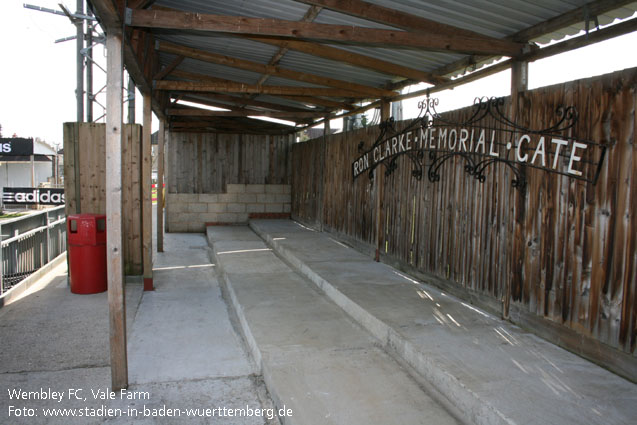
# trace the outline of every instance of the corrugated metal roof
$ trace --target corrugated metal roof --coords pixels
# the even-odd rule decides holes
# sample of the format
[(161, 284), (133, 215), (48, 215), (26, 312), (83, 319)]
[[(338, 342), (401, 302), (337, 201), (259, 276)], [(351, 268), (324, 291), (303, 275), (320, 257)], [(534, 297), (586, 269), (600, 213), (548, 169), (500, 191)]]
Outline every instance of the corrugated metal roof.
[(300, 20), (309, 8), (308, 5), (290, 0), (210, 0), (161, 0), (154, 3), (157, 5), (185, 11), (223, 15), (235, 16), (258, 17), (268, 17), (286, 20), (296, 21)]
[(310, 72), (332, 78), (378, 87), (382, 86), (386, 83), (389, 76), (375, 71), (360, 68), (355, 66), (294, 51), (289, 51), (280, 62), (280, 66), (283, 68), (300, 70), (304, 72)]
[[(442, 23), (498, 38), (503, 38), (587, 4), (591, 0), (537, 0), (532, 2), (521, 0), (364, 0), (370, 3), (394, 9)], [(300, 21), (311, 6), (291, 0), (184, 0), (158, 0), (154, 5), (185, 11), (225, 15), (282, 19), (294, 21)], [(154, 30), (157, 39), (163, 40), (195, 48), (265, 64), (279, 51), (278, 47), (233, 36), (191, 31)], [(376, 87), (382, 87), (395, 80), (395, 76), (291, 50), (281, 60), (279, 65), (284, 68)], [(397, 48), (331, 43), (322, 44), (419, 70), (431, 72), (464, 57), (462, 54), (433, 52), (410, 48)], [(177, 69), (193, 72), (205, 73), (216, 77), (254, 85), (262, 75), (255, 73), (186, 58)], [(359, 26), (373, 28), (392, 28), (384, 25), (323, 8), (313, 21), (317, 23)], [(596, 18), (601, 26), (607, 24), (618, 18), (627, 18), (637, 12), (637, 1), (600, 16)], [(544, 43), (576, 34), (586, 26), (583, 22), (537, 38), (532, 41)], [(309, 84), (278, 77), (270, 77), (265, 84), (299, 87), (313, 87)], [(301, 106), (299, 102), (271, 96), (258, 96), (270, 102), (293, 106)], [(160, 62), (165, 66), (173, 60), (174, 55), (160, 53)]]

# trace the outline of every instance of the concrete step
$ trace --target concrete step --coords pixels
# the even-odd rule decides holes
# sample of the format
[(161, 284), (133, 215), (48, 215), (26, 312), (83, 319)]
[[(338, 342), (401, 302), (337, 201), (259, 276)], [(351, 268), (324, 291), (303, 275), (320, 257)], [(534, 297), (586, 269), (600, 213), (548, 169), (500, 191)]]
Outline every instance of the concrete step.
[(253, 220), (250, 225), (277, 253), (319, 288), (354, 320), (373, 335), (398, 358), (403, 360), (460, 410), (464, 421), (479, 424), (634, 424), (637, 417), (637, 386), (583, 359), (426, 284), (415, 280), (386, 265), (375, 262), (324, 233), (316, 232), (290, 220)]
[(345, 312), (328, 299), (309, 282), (289, 267), (247, 226), (209, 227), (207, 231), (217, 269), (225, 282), (228, 294), (237, 313), (246, 340), (254, 358), (261, 369), (266, 386), (279, 409), (290, 409), (293, 415), (281, 418), (285, 424), (346, 424), (350, 425), (389, 424), (456, 424), (458, 420), (428, 394), (416, 380), (397, 362), (388, 355), (371, 335), (353, 322)]

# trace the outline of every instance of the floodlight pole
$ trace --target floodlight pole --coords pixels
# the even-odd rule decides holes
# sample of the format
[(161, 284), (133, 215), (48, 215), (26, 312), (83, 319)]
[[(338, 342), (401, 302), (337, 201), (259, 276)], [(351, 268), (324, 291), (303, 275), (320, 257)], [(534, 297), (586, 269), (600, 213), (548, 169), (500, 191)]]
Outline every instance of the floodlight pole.
[[(77, 46), (76, 59), (76, 75), (77, 79), (76, 88), (77, 114), (77, 122), (83, 122), (84, 118), (84, 75), (83, 68), (84, 68), (82, 51), (84, 38), (84, 21), (81, 19), (77, 19), (75, 23), (76, 27)], [(83, 14), (84, 6), (84, 0), (77, 0), (76, 14), (81, 15)]]
[[(87, 21), (86, 42), (87, 48), (86, 55), (87, 57), (86, 68), (86, 121), (90, 123), (93, 122), (93, 46), (93, 22), (89, 20)], [(87, 7), (87, 16), (92, 16), (92, 11)]]

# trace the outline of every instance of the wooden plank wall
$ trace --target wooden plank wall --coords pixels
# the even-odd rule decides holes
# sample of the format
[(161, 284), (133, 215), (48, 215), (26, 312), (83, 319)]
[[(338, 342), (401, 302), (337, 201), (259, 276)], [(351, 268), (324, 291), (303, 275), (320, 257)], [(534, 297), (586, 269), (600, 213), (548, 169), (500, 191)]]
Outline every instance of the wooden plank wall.
[(170, 142), (167, 147), (168, 167), (166, 185), (169, 193), (220, 193), (225, 192), (227, 184), (289, 184), (291, 165), (290, 147), (292, 143), (291, 136), (201, 133), (170, 132)]
[[(635, 140), (637, 125), (637, 68), (595, 78), (565, 83), (524, 93), (517, 107), (518, 122), (530, 128), (540, 128), (555, 120), (555, 109), (560, 104), (577, 106), (580, 119), (572, 134), (577, 137), (611, 144), (596, 185), (533, 169), (527, 169), (528, 189), (523, 197), (511, 186), (512, 172), (504, 165), (489, 167), (486, 181), (481, 183), (465, 174), (461, 158), (443, 164), (437, 184), (412, 178), (409, 160), (401, 156), (398, 170), (385, 180), (384, 241), (387, 257), (411, 270), (438, 277), (464, 292), (486, 297), (499, 307), (507, 285), (511, 285), (511, 319), (635, 379), (637, 331), (637, 147)], [(357, 146), (362, 139), (369, 148), (379, 132), (377, 127), (328, 137), (327, 162), (321, 165), (319, 153), (324, 143), (323, 138), (293, 146), (293, 216), (309, 223), (322, 222), (326, 228), (363, 242), (374, 243), (373, 190), (366, 175), (352, 181), (350, 163), (357, 155)], [(319, 170), (324, 170), (325, 210), (320, 212), (313, 199), (318, 198), (316, 178), (321, 178)], [(447, 119), (456, 120), (469, 113), (466, 109), (443, 114)], [(611, 352), (626, 353), (628, 357), (609, 358), (605, 347), (612, 347)]]
[[(105, 184), (106, 180), (105, 145), (105, 124), (87, 123), (64, 123), (64, 174), (66, 209), (66, 214), (87, 213), (106, 214)], [(127, 124), (124, 128), (124, 134), (122, 146), (122, 178), (123, 182), (122, 205), (123, 216), (122, 218), (124, 271), (126, 275), (142, 275), (141, 203), (141, 125)], [(76, 192), (76, 176), (79, 176), (79, 198)], [(75, 158), (79, 158), (79, 164), (75, 164)]]

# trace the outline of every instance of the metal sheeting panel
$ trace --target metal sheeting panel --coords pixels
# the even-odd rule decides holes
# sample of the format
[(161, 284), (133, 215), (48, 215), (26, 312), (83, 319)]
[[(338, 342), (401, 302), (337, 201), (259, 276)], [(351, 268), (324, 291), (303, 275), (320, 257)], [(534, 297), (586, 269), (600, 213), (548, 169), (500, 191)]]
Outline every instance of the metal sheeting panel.
[(320, 108), (312, 108), (305, 103), (299, 101), (295, 101), (290, 98), (284, 98), (265, 95), (260, 95), (255, 98), (255, 100), (271, 103), (287, 106), (307, 109), (311, 111), (312, 110), (320, 110)]
[(260, 43), (237, 37), (210, 33), (186, 34), (174, 31), (169, 32), (161, 32), (156, 34), (156, 39), (215, 53), (252, 61), (260, 63), (267, 63), (274, 54), (278, 51), (278, 47), (266, 44)]
[(281, 68), (292, 69), (322, 75), (328, 77), (372, 86), (379, 87), (385, 84), (390, 76), (385, 74), (343, 63), (317, 57), (304, 53), (293, 51), (289, 51), (283, 58), (280, 63)]
[[(536, 0), (532, 2), (524, 0), (364, 0), (370, 3), (398, 10), (435, 21), (494, 37), (503, 38), (587, 4), (591, 0)], [(299, 21), (311, 7), (306, 4), (290, 0), (184, 0), (158, 0), (155, 5), (186, 11), (225, 15), (270, 18)], [(158, 39), (212, 52), (265, 64), (279, 51), (278, 47), (229, 35), (216, 34), (211, 32), (179, 31), (156, 29), (154, 33)], [(280, 60), (280, 67), (376, 87), (381, 87), (395, 80), (395, 76), (291, 50)], [(331, 42), (324, 44), (347, 51), (379, 59), (399, 65), (430, 72), (464, 57), (463, 54), (432, 52), (410, 48), (366, 46)], [(243, 83), (254, 84), (259, 80), (260, 74), (194, 60), (188, 58), (177, 69), (206, 74)], [(323, 8), (313, 22), (317, 23), (358, 26), (372, 28), (392, 28), (384, 25)], [(634, 14), (637, 9), (637, 1), (611, 12), (600, 15), (597, 19), (600, 25), (608, 24), (616, 18), (625, 18)], [(576, 34), (586, 27), (583, 22), (532, 40), (541, 44)], [(298, 87), (311, 85), (306, 83), (271, 76), (266, 84)], [(298, 102), (269, 97), (269, 101), (298, 106)], [(161, 53), (160, 60), (163, 65), (169, 64), (175, 56)], [(592, 16), (590, 26), (594, 25)]]
[(325, 86), (318, 85), (300, 81), (283, 78), (276, 76), (270, 76), (264, 84), (265, 85), (279, 86), (298, 87), (311, 87), (320, 88)]
[(465, 55), (451, 53), (429, 52), (415, 49), (374, 47), (364, 47), (348, 45), (339, 45), (338, 48), (393, 63), (423, 71), (431, 71), (445, 64), (462, 58)]
[(308, 5), (290, 0), (251, 0), (247, 1), (237, 0), (213, 0), (209, 1), (205, 0), (162, 0), (154, 2), (156, 5), (191, 12), (205, 13), (223, 15), (254, 17), (273, 18), (296, 21), (300, 20), (309, 8)]
[(212, 77), (224, 79), (247, 84), (256, 84), (261, 75), (257, 73), (215, 64), (200, 61), (193, 59), (187, 58), (176, 68), (179, 70), (208, 75)]

